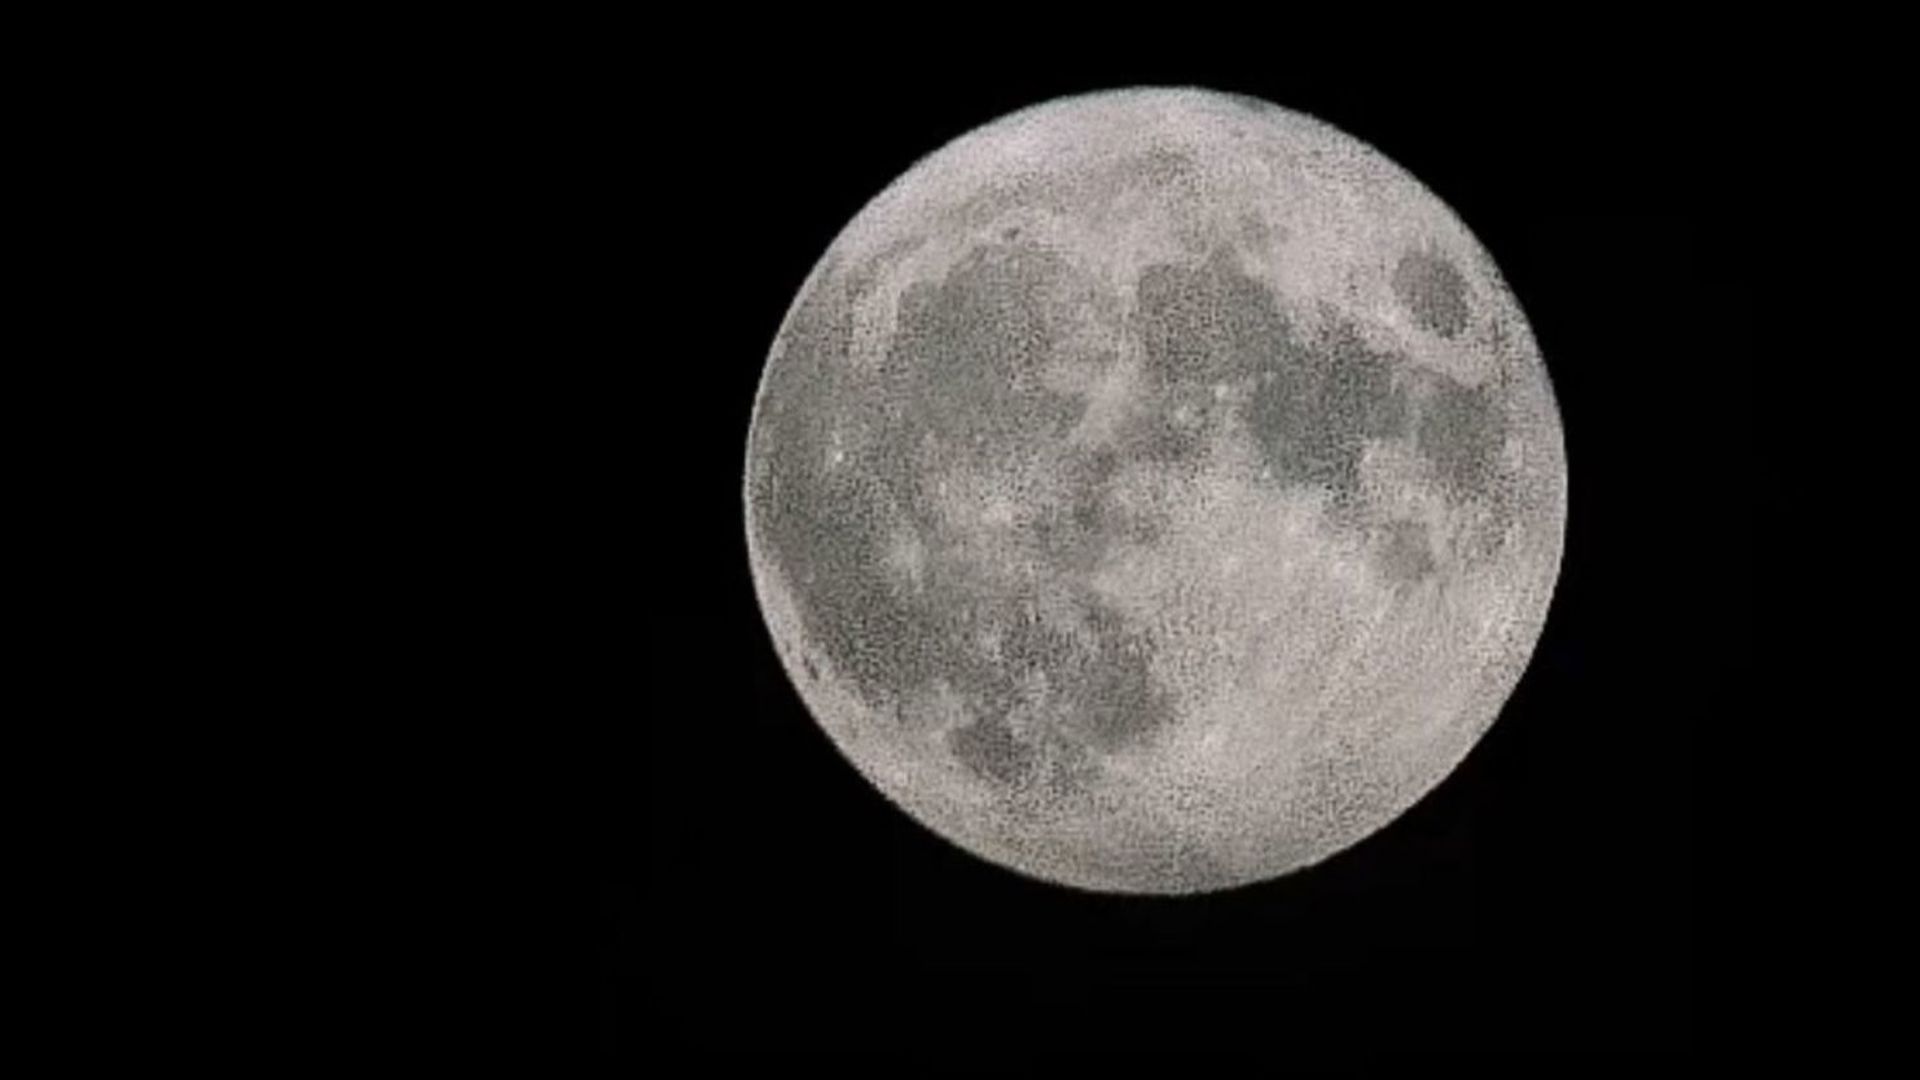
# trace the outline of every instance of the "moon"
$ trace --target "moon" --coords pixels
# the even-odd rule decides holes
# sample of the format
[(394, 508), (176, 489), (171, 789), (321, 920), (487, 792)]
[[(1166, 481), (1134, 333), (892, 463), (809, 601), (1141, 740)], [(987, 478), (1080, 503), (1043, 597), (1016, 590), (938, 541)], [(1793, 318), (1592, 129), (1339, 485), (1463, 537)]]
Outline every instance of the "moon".
[(1284, 876), (1352, 846), (1403, 813), (1451, 772), (1494, 721), (1537, 644), (1561, 562), (1568, 481), (1558, 409), (1529, 325), (1490, 256), (1444, 203), (1382, 153), (1318, 120), (1268, 103), (1204, 90), (1151, 88), (1061, 98), (998, 119), (929, 154), (867, 204), (831, 243), (791, 304), (765, 363), (747, 438), (744, 499), (750, 572), (772, 641), (805, 706), (843, 756), (895, 806), (965, 851), (1028, 877), (1097, 892), (1188, 895)]

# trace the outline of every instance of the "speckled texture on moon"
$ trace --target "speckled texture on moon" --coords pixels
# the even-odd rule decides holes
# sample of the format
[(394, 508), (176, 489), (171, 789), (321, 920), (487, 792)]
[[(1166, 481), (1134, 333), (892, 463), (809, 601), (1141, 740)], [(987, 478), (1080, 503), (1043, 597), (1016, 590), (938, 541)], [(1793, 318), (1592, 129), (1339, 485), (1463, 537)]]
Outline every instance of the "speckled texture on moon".
[(1313, 864), (1377, 831), (1443, 779), (1494, 720), (1533, 651), (1559, 571), (1567, 481), (1557, 409), (1529, 327), (1487, 254), (1442, 202), (1375, 150), (1311, 118), (1249, 99), (1195, 90), (1133, 90), (1058, 100), (994, 121), (929, 155), (867, 205), (835, 240), (799, 291), (767, 359), (748, 442), (744, 497), (753, 577), (774, 645), (809, 710), (846, 758), (889, 799), (940, 835), (998, 865), (1064, 885), (1115, 892), (1184, 893), (1233, 887)]

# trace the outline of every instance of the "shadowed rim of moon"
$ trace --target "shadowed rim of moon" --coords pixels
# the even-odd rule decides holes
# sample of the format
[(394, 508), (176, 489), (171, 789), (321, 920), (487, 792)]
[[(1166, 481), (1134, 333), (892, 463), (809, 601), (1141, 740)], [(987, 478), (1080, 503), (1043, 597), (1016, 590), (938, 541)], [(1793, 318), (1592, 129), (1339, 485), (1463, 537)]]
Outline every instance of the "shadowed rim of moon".
[(750, 570), (771, 640), (797, 693), (836, 750), (889, 801), (945, 842), (1030, 879), (1103, 894), (1186, 895), (1240, 888), (1315, 865), (1385, 828), (1450, 776), (1491, 725), (1519, 682), (1543, 629), (1564, 554), (1567, 478), (1560, 410), (1526, 318), (1491, 257), (1450, 207), (1377, 149), (1317, 119), (1264, 101), (1195, 88), (1135, 88), (1053, 99), (993, 120), (921, 158), (858, 212), (827, 247), (788, 307), (755, 394), (743, 488)]

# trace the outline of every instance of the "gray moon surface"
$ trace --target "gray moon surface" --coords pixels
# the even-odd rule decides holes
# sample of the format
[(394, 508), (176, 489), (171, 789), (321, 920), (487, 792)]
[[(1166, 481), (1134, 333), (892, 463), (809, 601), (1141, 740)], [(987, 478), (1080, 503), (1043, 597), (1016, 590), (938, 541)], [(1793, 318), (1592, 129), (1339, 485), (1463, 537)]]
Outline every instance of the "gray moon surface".
[(1181, 894), (1236, 887), (1312, 865), (1381, 829), (1446, 777), (1492, 723), (1520, 678), (1543, 627), (1563, 551), (1567, 480), (1558, 408), (1527, 321), (1490, 257), (1448, 207), (1381, 152), (1313, 118), (1253, 99), (1192, 89), (1138, 89), (1059, 99), (998, 119), (929, 154), (867, 204), (833, 241), (793, 300), (765, 364), (748, 436), (744, 496), (752, 579), (775, 647), (808, 710), (843, 756), (889, 800), (935, 833), (990, 862), (1049, 882), (1103, 892)]

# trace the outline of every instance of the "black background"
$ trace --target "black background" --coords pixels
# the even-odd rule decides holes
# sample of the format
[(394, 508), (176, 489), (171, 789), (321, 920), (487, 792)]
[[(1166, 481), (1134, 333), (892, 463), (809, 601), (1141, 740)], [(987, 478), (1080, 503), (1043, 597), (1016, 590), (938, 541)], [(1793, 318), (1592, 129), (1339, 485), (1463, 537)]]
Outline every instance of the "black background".
[[(743, 66), (647, 117), (644, 173), (672, 193), (642, 215), (642, 244), (672, 269), (646, 277), (631, 339), (612, 331), (606, 364), (636, 363), (647, 480), (612, 488), (656, 568), (637, 583), (648, 637), (639, 696), (645, 799), (630, 803), (631, 773), (612, 777), (605, 1010), (608, 1045), (630, 1053), (676, 1042), (702, 1048), (898, 1050), (911, 1062), (958, 1053), (1237, 1049), (1339, 1058), (1406, 1050), (1675, 1047), (1699, 1029), (1696, 812), (1701, 720), (1728, 709), (1745, 656), (1748, 357), (1756, 317), (1726, 97), (1735, 91), (1708, 69), (1647, 61), (1581, 68), (1438, 67), (1363, 83), (1340, 73), (1166, 65), (1036, 69), (1007, 63)], [(1493, 254), (1533, 325), (1563, 415), (1570, 481), (1565, 567), (1532, 665), (1492, 730), (1452, 776), (1385, 830), (1318, 866), (1276, 881), (1193, 899), (1107, 898), (1033, 882), (959, 852), (893, 808), (841, 758), (804, 712), (767, 638), (748, 579), (740, 492), (747, 424), (760, 369), (787, 306), (815, 260), (865, 202), (925, 153), (1006, 112), (1062, 94), (1137, 84), (1211, 86), (1306, 111), (1376, 146), (1448, 202)]]

